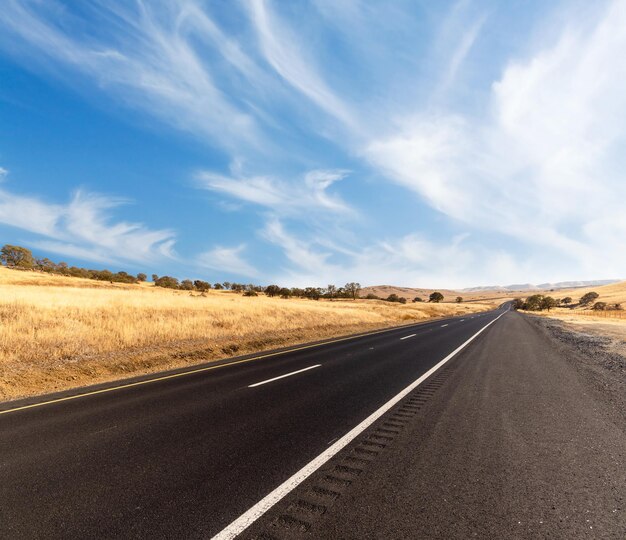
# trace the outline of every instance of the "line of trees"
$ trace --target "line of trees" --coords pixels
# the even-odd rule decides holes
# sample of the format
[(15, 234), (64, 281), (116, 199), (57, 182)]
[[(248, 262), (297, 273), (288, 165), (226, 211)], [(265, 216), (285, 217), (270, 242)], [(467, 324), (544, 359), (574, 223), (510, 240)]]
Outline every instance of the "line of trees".
[[(278, 296), (285, 299), (294, 297), (317, 300), (324, 298), (332, 300), (341, 298), (354, 299), (360, 298), (361, 285), (357, 282), (348, 282), (341, 288), (330, 283), (326, 288), (315, 287), (297, 288), (288, 288), (275, 285), (263, 286), (225, 281), (221, 283), (217, 282), (212, 284), (203, 280), (179, 279), (168, 275), (162, 276), (153, 273), (151, 277), (155, 286), (170, 289), (204, 293), (209, 290), (226, 290), (242, 293), (246, 296), (256, 296), (260, 293), (264, 293), (271, 297)], [(97, 270), (73, 266), (69, 266), (66, 262), (55, 262), (47, 258), (36, 258), (29, 249), (21, 246), (6, 244), (0, 250), (0, 261), (9, 268), (24, 270), (31, 270), (72, 277), (77, 277), (111, 282), (136, 283), (147, 281), (147, 274), (139, 273), (135, 276), (123, 271), (117, 272), (112, 272), (108, 270)]]
[(136, 283), (147, 279), (146, 274), (140, 273), (135, 276), (131, 275), (124, 271), (116, 272), (112, 272), (108, 270), (96, 270), (73, 266), (69, 266), (66, 262), (62, 262), (56, 263), (47, 258), (35, 258), (30, 250), (21, 246), (10, 245), (6, 244), (0, 250), (0, 261), (9, 268), (25, 270), (34, 270), (54, 274), (91, 279), (102, 281), (129, 283)]
[(622, 306), (618, 303), (610, 305), (603, 301), (595, 302), (599, 295), (596, 291), (591, 291), (581, 296), (577, 304), (574, 304), (572, 298), (568, 296), (561, 299), (556, 299), (550, 296), (539, 294), (532, 295), (523, 300), (519, 298), (514, 299), (513, 304), (513, 309), (520, 309), (530, 311), (541, 311), (545, 310), (549, 311), (555, 307), (587, 307), (591, 306), (591, 309), (598, 311), (611, 310), (622, 310)]

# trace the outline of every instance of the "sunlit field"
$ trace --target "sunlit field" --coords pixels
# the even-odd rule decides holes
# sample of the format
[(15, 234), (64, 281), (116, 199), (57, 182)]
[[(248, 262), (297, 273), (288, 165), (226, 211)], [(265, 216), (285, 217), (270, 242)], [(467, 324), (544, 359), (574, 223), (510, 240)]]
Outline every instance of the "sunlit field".
[(0, 268), (0, 397), (6, 399), (180, 366), (302, 342), (418, 321), (434, 317), (489, 309), (490, 304), (394, 304), (373, 300), (313, 300), (269, 298), (263, 295), (247, 297), (228, 291), (209, 291), (206, 295), (157, 288), (147, 284), (130, 285), (109, 283)]

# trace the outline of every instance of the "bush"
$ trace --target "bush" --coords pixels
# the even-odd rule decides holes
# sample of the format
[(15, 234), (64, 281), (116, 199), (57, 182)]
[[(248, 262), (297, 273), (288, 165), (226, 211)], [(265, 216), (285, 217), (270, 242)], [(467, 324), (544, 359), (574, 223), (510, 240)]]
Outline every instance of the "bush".
[(400, 301), (400, 297), (397, 294), (393, 293), (394, 294), (390, 294), (386, 299), (386, 301), (391, 302), (398, 302)]
[(258, 293), (256, 291), (252, 290), (248, 290), (244, 292), (243, 296), (250, 297), (257, 297), (258, 295)]
[(423, 302), (423, 299), (420, 297), (415, 297), (413, 300), (414, 304), (416, 302)]
[(603, 311), (607, 309), (607, 305), (606, 302), (597, 302), (593, 305), (592, 309), (596, 311)]
[(455, 299), (456, 303), (461, 303), (463, 302), (463, 298), (459, 296)]
[(380, 297), (375, 294), (371, 293), (368, 293), (365, 298), (367, 299), (374, 300), (380, 299)]

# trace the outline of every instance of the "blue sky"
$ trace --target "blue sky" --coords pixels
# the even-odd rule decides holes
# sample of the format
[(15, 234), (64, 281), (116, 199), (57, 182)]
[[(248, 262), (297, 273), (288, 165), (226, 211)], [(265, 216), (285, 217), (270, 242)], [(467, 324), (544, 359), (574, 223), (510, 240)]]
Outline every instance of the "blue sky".
[(75, 2), (6, 0), (0, 12), (0, 229), (3, 243), (25, 244), (38, 254), (76, 264), (223, 281), (316, 285), (347, 282), (443, 287), (626, 277), (626, 152), (626, 2), (457, 1), (451, 2), (320, 0), (285, 2), (261, 0)]

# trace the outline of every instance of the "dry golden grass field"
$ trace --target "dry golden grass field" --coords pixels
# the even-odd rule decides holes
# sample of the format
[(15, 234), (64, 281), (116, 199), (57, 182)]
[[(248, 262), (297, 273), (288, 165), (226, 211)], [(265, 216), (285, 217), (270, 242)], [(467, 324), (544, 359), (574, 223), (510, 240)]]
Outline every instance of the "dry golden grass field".
[(574, 304), (587, 292), (596, 291), (599, 295), (596, 301), (605, 302), (609, 305), (622, 304), (624, 310), (616, 311), (595, 311), (587, 307), (554, 308), (550, 311), (532, 312), (533, 314), (555, 318), (563, 321), (583, 331), (608, 336), (626, 341), (626, 282), (620, 282), (609, 285), (569, 289), (561, 289), (542, 293), (558, 298), (572, 297)]
[(421, 303), (402, 305), (373, 300), (321, 300), (269, 298), (263, 295), (247, 297), (228, 291), (210, 291), (207, 295), (157, 288), (149, 284), (112, 284), (89, 280), (0, 268), (0, 399), (4, 400), (172, 368), (319, 339), (408, 323), (429, 318), (486, 310), (499, 302), (463, 304), (446, 303), (436, 304)]

